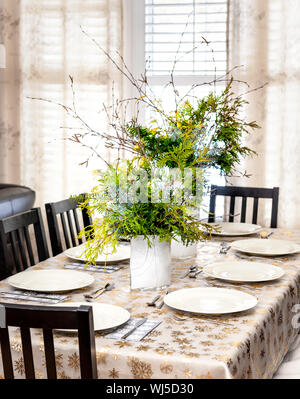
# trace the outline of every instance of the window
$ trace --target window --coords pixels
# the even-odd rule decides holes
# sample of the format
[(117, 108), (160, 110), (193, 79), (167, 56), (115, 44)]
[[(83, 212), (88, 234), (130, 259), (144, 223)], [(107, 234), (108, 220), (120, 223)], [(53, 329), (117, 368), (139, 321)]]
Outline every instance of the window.
[[(167, 85), (170, 80), (170, 72), (173, 71), (175, 85), (180, 95), (184, 95), (192, 85), (211, 81), (227, 72), (227, 27), (228, 7), (227, 0), (145, 0), (144, 16), (145, 20), (144, 41), (144, 58), (148, 71), (148, 81), (152, 90), (162, 101), (165, 108), (174, 109), (172, 87)], [(193, 90), (192, 95), (198, 98), (207, 94), (212, 90), (212, 86), (204, 85)], [(226, 183), (216, 170), (211, 170), (209, 179), (212, 183), (220, 185)], [(222, 210), (223, 204), (217, 203), (216, 215), (223, 214)], [(224, 89), (224, 82), (220, 82), (216, 87), (216, 91)], [(208, 198), (206, 198), (204, 206), (208, 205)], [(146, 112), (146, 119), (151, 118)]]
[[(175, 71), (176, 76), (180, 76), (190, 81), (197, 82), (203, 78), (214, 77), (215, 73), (219, 75), (226, 73), (227, 55), (227, 0), (221, 0), (151, 0), (145, 0), (145, 57), (149, 64), (150, 77), (158, 77), (153, 82), (163, 81), (173, 67), (174, 60), (178, 59)], [(208, 46), (205, 41), (209, 42)]]

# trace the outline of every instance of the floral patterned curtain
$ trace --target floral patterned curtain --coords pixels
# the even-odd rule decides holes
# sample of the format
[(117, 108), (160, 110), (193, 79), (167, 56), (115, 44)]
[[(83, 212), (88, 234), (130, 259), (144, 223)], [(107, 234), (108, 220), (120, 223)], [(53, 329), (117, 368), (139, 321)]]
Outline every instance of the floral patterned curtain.
[[(113, 54), (115, 50), (122, 54), (122, 0), (0, 0), (0, 43), (5, 44), (7, 57), (7, 69), (0, 69), (0, 182), (25, 184), (37, 191), (37, 205), (41, 205), (45, 202), (62, 199), (73, 193), (83, 192), (92, 186), (92, 170), (102, 166), (97, 159), (91, 159), (87, 168), (78, 164), (85, 161), (90, 154), (82, 148), (66, 139), (73, 132), (72, 127), (78, 128), (73, 119), (68, 119), (63, 109), (50, 102), (33, 100), (28, 97), (38, 97), (69, 105), (73, 103), (73, 93), (71, 89), (69, 74), (74, 78), (75, 103), (79, 114), (93, 126), (103, 130), (107, 129), (107, 122), (104, 114), (99, 111), (104, 103), (109, 104), (111, 100), (111, 81), (122, 92), (122, 79), (109, 62), (106, 57), (82, 31), (81, 27), (106, 50)], [(97, 149), (109, 159), (110, 154), (105, 147)]]
[[(247, 96), (249, 103), (247, 110), (249, 120), (256, 120), (262, 127), (247, 138), (247, 144), (258, 152), (258, 156), (246, 160), (243, 166), (251, 176), (249, 179), (232, 179), (232, 184), (262, 187), (280, 186), (279, 211), (279, 227), (300, 228), (300, 198), (299, 194), (300, 178), (300, 69), (300, 26), (299, 22), (300, 4), (299, 0), (230, 0), (229, 37), (229, 68), (239, 65), (244, 65), (235, 76), (250, 83), (253, 88), (268, 83), (264, 89), (256, 91)], [(270, 214), (270, 206), (261, 208), (261, 223), (269, 224), (265, 220)], [(239, 84), (239, 90), (247, 92), (248, 87)]]

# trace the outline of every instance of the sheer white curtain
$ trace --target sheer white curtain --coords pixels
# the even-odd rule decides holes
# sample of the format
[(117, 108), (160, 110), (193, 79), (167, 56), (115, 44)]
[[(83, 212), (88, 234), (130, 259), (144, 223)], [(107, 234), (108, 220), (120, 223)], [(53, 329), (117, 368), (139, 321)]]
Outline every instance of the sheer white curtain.
[[(98, 159), (90, 160), (88, 168), (78, 165), (87, 159), (88, 153), (83, 148), (64, 139), (73, 131), (63, 127), (78, 126), (75, 121), (66, 117), (66, 113), (54, 104), (32, 100), (27, 97), (39, 97), (70, 105), (73, 101), (69, 75), (74, 78), (76, 108), (81, 116), (100, 131), (108, 129), (105, 116), (100, 111), (104, 103), (109, 104), (111, 100), (111, 84), (113, 80), (120, 94), (122, 90), (122, 80), (104, 55), (81, 31), (80, 26), (106, 50), (114, 55), (116, 50), (122, 54), (122, 0), (0, 0), (0, 43), (5, 43), (7, 56), (7, 69), (0, 71), (0, 182), (21, 183), (35, 189), (37, 193), (37, 204), (64, 198), (71, 194), (88, 190), (92, 184), (92, 169), (103, 167)], [(105, 147), (100, 145), (97, 150), (109, 158), (110, 155)]]
[[(257, 120), (262, 128), (256, 131), (246, 139), (248, 145), (258, 152), (258, 156), (251, 159), (247, 159), (243, 166), (252, 176), (248, 179), (232, 179), (233, 183), (237, 185), (268, 187), (280, 186), (279, 227), (300, 228), (300, 198), (299, 194), (300, 180), (300, 35), (299, 17), (300, 13), (300, 0), (230, 0), (229, 37), (229, 68), (239, 65), (244, 65), (236, 76), (256, 87), (268, 81), (268, 85), (262, 90), (256, 91), (246, 97), (250, 103), (247, 109), (247, 116), (249, 120)], [(262, 210), (265, 216), (269, 212), (268, 208)], [(240, 86), (239, 90), (247, 90)]]

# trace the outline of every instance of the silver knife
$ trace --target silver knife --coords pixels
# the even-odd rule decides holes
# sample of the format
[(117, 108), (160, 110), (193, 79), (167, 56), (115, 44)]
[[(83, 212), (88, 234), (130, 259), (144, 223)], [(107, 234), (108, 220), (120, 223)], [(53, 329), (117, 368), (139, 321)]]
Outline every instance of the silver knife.
[(125, 339), (133, 333), (136, 329), (147, 321), (147, 318), (145, 318), (140, 320), (139, 320), (132, 329), (131, 329), (121, 337), (121, 339)]

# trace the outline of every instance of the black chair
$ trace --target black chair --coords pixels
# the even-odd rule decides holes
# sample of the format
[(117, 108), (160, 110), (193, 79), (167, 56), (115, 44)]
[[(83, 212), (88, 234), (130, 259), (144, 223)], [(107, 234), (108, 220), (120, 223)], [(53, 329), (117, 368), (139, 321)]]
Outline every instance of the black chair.
[(47, 375), (48, 379), (57, 379), (53, 333), (52, 329), (78, 330), (79, 352), (80, 362), (81, 378), (88, 379), (97, 379), (97, 369), (94, 328), (92, 306), (68, 307), (40, 306), (8, 304), (3, 302), (0, 306), (0, 323), (4, 320), (4, 326), (0, 324), (0, 337), (3, 367), (5, 379), (13, 379), (14, 375), (10, 345), (8, 327), (20, 327), (25, 373), (26, 379), (35, 379), (34, 361), (33, 356), (30, 329), (35, 328), (43, 330), (43, 334)]
[[(32, 266), (40, 261), (43, 261), (49, 258), (49, 253), (45, 235), (45, 231), (40, 208), (33, 208), (32, 210), (0, 220), (0, 274), (2, 279), (17, 272), (21, 272), (30, 266)], [(35, 258), (33, 246), (34, 242), (33, 237), (29, 229), (32, 224), (34, 232), (37, 252), (37, 261)]]
[[(64, 246), (60, 231), (58, 220), (58, 215), (59, 215), (62, 227), (65, 249), (82, 244), (82, 239), (78, 239), (77, 236), (81, 230), (77, 210), (78, 210), (80, 201), (66, 199), (58, 202), (48, 203), (45, 205), (47, 217), (50, 238), (53, 256), (60, 254), (64, 251)], [(88, 228), (92, 224), (92, 220), (85, 208), (81, 210), (84, 228)]]
[(229, 222), (234, 222), (235, 202), (236, 197), (241, 197), (242, 199), (240, 222), (245, 223), (246, 218), (247, 202), (247, 198), (254, 198), (253, 205), (252, 223), (255, 224), (257, 223), (258, 206), (259, 198), (272, 199), (271, 221), (270, 228), (277, 228), (278, 207), (279, 195), (279, 187), (274, 187), (273, 189), (267, 188), (241, 187), (231, 186), (223, 186), (211, 185), (210, 201), (209, 214), (208, 222), (214, 222), (215, 220), (216, 196), (230, 196)]

